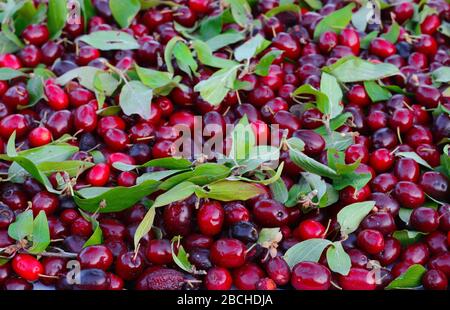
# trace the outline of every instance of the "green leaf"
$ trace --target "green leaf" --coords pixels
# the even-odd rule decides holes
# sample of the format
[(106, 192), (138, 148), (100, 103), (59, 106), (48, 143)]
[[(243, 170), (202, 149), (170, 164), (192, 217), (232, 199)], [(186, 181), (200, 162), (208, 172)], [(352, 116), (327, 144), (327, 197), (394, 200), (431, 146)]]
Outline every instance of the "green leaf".
[(406, 247), (407, 246), (416, 243), (420, 240), (421, 240), (424, 235), (426, 235), (427, 234), (421, 232), (415, 231), (410, 231), (406, 229), (404, 230), (396, 231), (393, 233), (393, 237), (398, 240), (399, 240), (402, 245)]
[(269, 185), (272, 195), (273, 199), (283, 204), (287, 201), (288, 197), (288, 190), (283, 180), (284, 179), (279, 178), (278, 180)]
[(243, 40), (245, 39), (245, 35), (243, 33), (232, 31), (233, 32), (229, 32), (223, 33), (211, 38), (205, 42), (210, 48), (212, 51), (216, 51), (226, 46), (228, 46)]
[(126, 1), (122, 0), (109, 0), (109, 5), (112, 14), (117, 23), (123, 28), (129, 27), (131, 23), (139, 11), (141, 7), (140, 0), (130, 0)]
[(299, 97), (299, 95), (304, 94), (314, 95), (316, 98), (316, 105), (319, 110), (323, 113), (326, 114), (330, 114), (331, 112), (331, 108), (329, 99), (327, 95), (308, 84), (303, 84), (303, 85), (297, 88), (292, 94), (293, 97)]
[(85, 243), (84, 242), (83, 248), (85, 248), (89, 246), (102, 244), (103, 240), (103, 234), (99, 224), (98, 220), (92, 216), (80, 210), (80, 212), (84, 219), (90, 222), (92, 226), (93, 233), (92, 234)]
[(259, 238), (258, 236), (257, 244), (261, 245), (263, 247), (267, 248), (275, 242), (277, 242), (281, 241), (283, 237), (280, 228), (262, 228), (259, 233)]
[(3, 18), (1, 26), (1, 32), (7, 39), (20, 48), (22, 48), (25, 46), (23, 43), (13, 30), (14, 30), (14, 14), (23, 7), (25, 2), (20, 2), (16, 3), (15, 1), (9, 1), (5, 4), (4, 2)]
[(344, 29), (350, 22), (352, 18), (352, 11), (356, 4), (352, 3), (343, 8), (335, 11), (326, 16), (319, 22), (315, 28), (314, 33), (314, 40), (317, 40), (321, 34), (327, 31), (333, 31), (339, 33), (341, 29)]
[(107, 160), (106, 159), (102, 152), (97, 150), (93, 150), (95, 151), (91, 151), (90, 154), (92, 156), (93, 160), (94, 164), (103, 163)]
[(327, 205), (320, 205), (322, 198), (325, 198), (324, 204), (328, 203), (327, 202), (327, 197), (324, 196), (328, 194), (328, 189), (327, 184), (320, 176), (307, 172), (302, 172), (301, 174), (304, 179), (308, 184), (311, 190), (315, 190), (317, 193), (318, 203), (319, 201), (319, 207), (324, 207)]
[(399, 217), (404, 223), (408, 225), (410, 220), (411, 215), (413, 211), (413, 209), (401, 208), (400, 207), (399, 213)]
[(21, 108), (25, 108), (31, 107), (38, 103), (40, 100), (44, 98), (44, 85), (43, 78), (38, 76), (35, 76), (28, 80), (27, 85), (27, 90), (29, 94), (30, 98), (29, 104), (28, 105), (24, 107), (19, 107)]
[(143, 84), (153, 89), (161, 88), (173, 83), (173, 76), (171, 73), (140, 67), (136, 64), (136, 72), (139, 78)]
[(240, 200), (245, 201), (260, 195), (264, 193), (262, 189), (253, 184), (239, 181), (233, 181), (223, 180), (205, 186), (200, 192), (196, 192), (197, 196), (202, 198), (206, 198), (213, 199), (221, 201), (229, 201)]
[(14, 53), (20, 50), (20, 46), (16, 45), (13, 41), (9, 40), (6, 35), (2, 32), (0, 32), (0, 54)]
[(398, 74), (399, 70), (396, 66), (388, 63), (377, 63), (377, 64), (358, 58), (359, 57), (350, 56), (339, 60), (335, 63), (330, 66), (323, 68), (322, 70), (335, 76), (340, 82), (347, 83), (363, 81), (383, 79), (383, 78), (397, 74)]
[(103, 51), (116, 50), (129, 50), (138, 49), (139, 45), (137, 41), (130, 34), (120, 31), (114, 31), (111, 30), (107, 31), (98, 31), (79, 37), (78, 40), (82, 41), (91, 46), (98, 49)]
[(193, 172), (187, 180), (197, 185), (201, 186), (213, 183), (219, 180), (223, 180), (229, 176), (231, 172), (231, 169), (221, 164), (213, 163), (205, 163), (195, 167)]
[(230, 68), (239, 65), (237, 62), (231, 60), (218, 57), (213, 55), (211, 50), (207, 44), (199, 40), (195, 40), (192, 44), (196, 52), (198, 60), (204, 65), (213, 67), (218, 68)]
[(389, 41), (394, 44), (397, 42), (400, 34), (400, 27), (398, 23), (394, 21), (392, 25), (390, 27), (389, 32), (382, 34), (381, 37)]
[(443, 66), (435, 70), (431, 73), (434, 81), (437, 82), (447, 83), (450, 82), (450, 67), (448, 66)]
[[(47, 162), (63, 162), (69, 159), (72, 155), (78, 151), (77, 147), (67, 144), (50, 144), (45, 146), (29, 149), (18, 153), (18, 157), (22, 157), (31, 162), (32, 165), (36, 166), (35, 169), (38, 169), (37, 166), (42, 163)], [(14, 176), (12, 180), (18, 182), (23, 182), (24, 178), (27, 174), (25, 170), (30, 173), (27, 169), (21, 166), (19, 162), (12, 164), (8, 171), (9, 176)], [(18, 161), (15, 159), (10, 159), (13, 161)]]
[(258, 64), (256, 65), (254, 73), (261, 76), (266, 76), (269, 74), (269, 70), (271, 65), (276, 58), (284, 52), (277, 50), (272, 50), (264, 55), (260, 60)]
[(157, 167), (167, 169), (177, 169), (177, 170), (190, 168), (193, 164), (188, 160), (183, 158), (169, 157), (164, 158), (154, 159), (140, 165), (130, 165), (119, 162), (113, 163), (113, 167), (119, 170), (124, 171), (130, 171), (139, 168), (153, 167)]
[[(32, 0), (25, 0), (21, 8), (15, 13), (14, 20), (14, 25), (15, 33), (18, 35), (22, 33), (25, 28), (29, 25), (33, 23), (38, 23), (43, 20), (39, 20), (41, 21), (35, 19), (36, 13), (37, 15), (37, 10)], [(41, 12), (43, 8), (46, 9), (46, 6), (41, 4), (39, 7)]]
[(298, 243), (287, 250), (284, 256), (285, 260), (291, 269), (298, 263), (307, 261), (314, 262), (318, 262), (325, 248), (332, 244), (332, 242), (326, 239), (312, 238)]
[(419, 164), (429, 169), (433, 170), (433, 168), (421, 157), (415, 152), (398, 152), (394, 155), (399, 156), (405, 158), (413, 159), (415, 161)]
[(375, 201), (366, 201), (364, 202), (354, 203), (347, 206), (340, 210), (337, 216), (337, 221), (340, 226), (340, 230), (342, 235), (346, 235), (347, 236), (358, 228), (363, 219), (368, 215), (375, 205)]
[(290, 144), (288, 144), (289, 148), (289, 155), (291, 159), (294, 163), (305, 171), (309, 172), (323, 176), (332, 178), (337, 176), (336, 171), (312, 158), (309, 157), (302, 152), (294, 148), (292, 148)]
[(87, 27), (90, 19), (94, 16), (95, 16), (95, 9), (93, 5), (91, 0), (77, 0), (80, 5), (81, 11), (81, 12), (83, 15), (84, 25), (84, 29), (87, 30)]
[(201, 81), (194, 86), (194, 91), (200, 92), (200, 94), (204, 100), (211, 104), (216, 106), (221, 103), (230, 90), (233, 89), (234, 84), (239, 66), (235, 66), (233, 67), (221, 69), (217, 71), (206, 80)]
[(32, 247), (27, 250), (30, 254), (38, 254), (44, 252), (50, 243), (51, 241), (50, 237), (49, 226), (45, 212), (41, 210), (34, 220), (33, 224), (32, 241)]
[(6, 68), (0, 68), (0, 80), (2, 81), (6, 81), (11, 80), (18, 77), (25, 76), (26, 76), (26, 74), (18, 70), (10, 69), (12, 68), (8, 68), (4, 67)]
[(8, 228), (8, 235), (13, 239), (19, 241), (23, 239), (28, 236), (31, 236), (33, 232), (33, 215), (32, 210), (27, 210), (17, 215), (16, 218), (15, 222), (11, 223)]
[(67, 8), (67, 4), (66, 0), (48, 0), (48, 11), (47, 24), (50, 34), (50, 38), (55, 39), (59, 37), (65, 25), (68, 12)]
[(165, 170), (161, 171), (156, 171), (142, 174), (141, 176), (137, 178), (136, 183), (136, 184), (140, 184), (145, 181), (150, 180), (152, 180), (159, 181), (164, 179), (175, 174), (185, 171), (186, 170)]
[(340, 115), (343, 109), (341, 102), (343, 95), (342, 91), (335, 77), (326, 73), (322, 73), (321, 80), (320, 88), (321, 92), (327, 96), (328, 104), (324, 108), (324, 113), (328, 115), (332, 118), (334, 118)]
[(340, 240), (332, 244), (328, 249), (326, 253), (327, 261), (329, 267), (333, 272), (338, 273), (345, 276), (350, 272), (351, 266), (351, 260), (349, 255), (345, 251)]
[(195, 184), (190, 182), (182, 182), (166, 192), (160, 195), (156, 198), (152, 207), (153, 208), (161, 207), (169, 204), (173, 202), (184, 200), (192, 195), (199, 186)]
[[(15, 162), (10, 166), (8, 173), (13, 181), (18, 182), (23, 179), (26, 174), (22, 171), (24, 170), (27, 172), (39, 182), (44, 185), (46, 189), (50, 192), (59, 194), (59, 192), (55, 190), (50, 182), (46, 176), (37, 168), (36, 163), (31, 160), (31, 158), (40, 152), (43, 154), (48, 154), (49, 157), (54, 156), (61, 156), (61, 153), (54, 153), (50, 152), (50, 145), (21, 152), (18, 155), (15, 149), (15, 137), (16, 135), (14, 131), (13, 133), (8, 141), (7, 148), (7, 155), (0, 155), (0, 158), (6, 160)], [(38, 158), (42, 161), (46, 159), (45, 157)], [(76, 151), (79, 149), (75, 147)], [(64, 155), (68, 153), (63, 152)]]
[(264, 14), (265, 16), (269, 18), (277, 15), (283, 12), (289, 12), (300, 13), (301, 10), (299, 6), (294, 4), (287, 4), (283, 5), (280, 5), (276, 7), (275, 7)]
[(354, 136), (350, 133), (343, 133), (334, 131), (329, 134), (328, 133), (322, 134), (322, 136), (326, 142), (326, 149), (335, 149), (339, 151), (343, 151), (347, 149), (350, 145), (354, 144), (355, 140)]
[(219, 14), (219, 15), (212, 16), (204, 19), (201, 21), (200, 26), (199, 32), (201, 37), (203, 40), (207, 40), (216, 36), (220, 34), (222, 30), (223, 24), (223, 14)]
[(56, 172), (67, 172), (71, 177), (75, 177), (79, 175), (86, 170), (90, 168), (95, 165), (93, 163), (84, 161), (76, 160), (67, 160), (62, 162), (42, 162), (37, 165), (38, 169), (43, 173), (48, 176)]
[(150, 119), (151, 115), (151, 102), (153, 94), (153, 90), (145, 85), (139, 81), (130, 81), (124, 85), (121, 91), (120, 96), (120, 106), (122, 110), (125, 115), (131, 115), (136, 114), (140, 116), (145, 120)]
[(235, 126), (231, 135), (232, 139), (232, 144), (230, 153), (230, 157), (238, 161), (240, 160), (244, 160), (248, 159), (252, 150), (256, 143), (256, 138), (252, 128), (248, 121), (247, 115), (243, 115), (245, 116)]
[(370, 45), (370, 42), (376, 38), (378, 36), (379, 32), (380, 31), (373, 31), (369, 33), (365, 36), (365, 37), (361, 39), (360, 43), (360, 47), (363, 49), (368, 49)]
[(320, 10), (323, 6), (322, 2), (319, 0), (303, 0), (311, 9), (316, 10)]
[(102, 213), (113, 212), (119, 212), (132, 206), (143, 198), (149, 195), (157, 190), (159, 183), (159, 181), (149, 180), (137, 185), (130, 187), (121, 187), (119, 186), (111, 188), (103, 187), (92, 187), (79, 190), (74, 197), (75, 203), (82, 209), (89, 212), (96, 212), (101, 203), (104, 206), (98, 210)]
[(441, 25), (438, 29), (439, 32), (448, 37), (450, 37), (450, 23), (449, 23), (445, 21), (443, 21)]
[(182, 42), (177, 42), (173, 49), (173, 54), (177, 61), (178, 66), (183, 72), (187, 73), (191, 78), (192, 74), (197, 76), (197, 72), (198, 67), (197, 63), (194, 58), (190, 50), (187, 45)]
[(164, 61), (166, 65), (167, 69), (168, 72), (173, 75), (175, 71), (172, 62), (173, 51), (178, 42), (183, 40), (184, 39), (178, 36), (174, 36), (167, 44), (164, 50)]
[(372, 14), (373, 10), (372, 12), (366, 5), (362, 5), (356, 12), (352, 14), (351, 20), (353, 25), (358, 31), (363, 32), (365, 31), (368, 23), (369, 18)]
[(410, 289), (420, 287), (422, 278), (426, 271), (426, 268), (419, 264), (414, 264), (408, 268), (405, 272), (392, 281), (385, 289), (387, 290), (396, 289)]
[(229, 4), (231, 8), (231, 11), (233, 18), (237, 24), (244, 28), (245, 28), (250, 25), (252, 20), (251, 9), (249, 5), (246, 0), (225, 0), (225, 2)]
[(391, 98), (392, 96), (390, 92), (386, 89), (379, 85), (377, 82), (373, 81), (364, 81), (364, 86), (366, 91), (370, 98), (373, 102), (385, 101)]
[(183, 270), (189, 273), (193, 272), (194, 271), (194, 267), (189, 261), (188, 256), (182, 245), (180, 243), (177, 247), (177, 253), (175, 253), (174, 244), (175, 242), (179, 243), (180, 237), (177, 238), (177, 237), (172, 240), (171, 247), (172, 257), (176, 265)]
[(253, 37), (235, 49), (234, 56), (236, 60), (240, 62), (244, 60), (248, 60), (250, 59), (266, 48), (271, 44), (271, 42), (265, 39), (262, 35), (258, 34), (257, 35)]
[(136, 229), (134, 236), (134, 243), (135, 249), (137, 249), (140, 241), (151, 229), (153, 225), (154, 220), (156, 213), (156, 209), (154, 208), (150, 208), (147, 212), (144, 218), (140, 223)]
[(61, 85), (65, 85), (72, 80), (77, 79), (81, 85), (85, 87), (90, 90), (95, 92), (96, 90), (94, 83), (95, 76), (100, 72), (104, 72), (98, 68), (87, 66), (79, 67), (75, 69), (71, 70), (57, 78), (56, 83)]
[[(345, 112), (347, 113), (343, 113), (330, 120), (330, 125), (329, 123), (330, 130), (335, 130), (339, 128), (344, 125), (347, 121), (348, 119), (352, 117), (352, 114), (349, 112)], [(327, 133), (327, 128), (324, 126), (322, 126), (314, 130), (315, 132), (320, 134), (322, 135), (326, 135)]]
[(450, 145), (446, 145), (443, 149), (443, 153), (440, 158), (441, 165), (437, 169), (449, 178), (450, 178), (450, 158), (449, 153)]
[(101, 93), (105, 96), (112, 96), (115, 91), (119, 85), (120, 83), (113, 75), (107, 72), (100, 71), (95, 74), (94, 81), (93, 80), (95, 90)]

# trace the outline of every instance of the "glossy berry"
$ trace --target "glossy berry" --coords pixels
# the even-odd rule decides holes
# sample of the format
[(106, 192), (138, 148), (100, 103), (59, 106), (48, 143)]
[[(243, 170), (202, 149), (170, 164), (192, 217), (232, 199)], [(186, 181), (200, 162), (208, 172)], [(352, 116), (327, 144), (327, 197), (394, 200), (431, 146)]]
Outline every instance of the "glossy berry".
[(224, 211), (220, 203), (216, 201), (210, 201), (202, 204), (202, 205), (198, 211), (197, 216), (197, 221), (200, 232), (205, 235), (212, 236), (218, 234), (221, 230), (224, 220)]
[(448, 280), (445, 274), (442, 272), (438, 270), (430, 270), (426, 272), (422, 278), (422, 282), (424, 287), (429, 290), (447, 290), (448, 286)]
[(371, 167), (377, 172), (383, 172), (387, 171), (393, 166), (394, 162), (394, 157), (392, 154), (388, 149), (384, 148), (382, 148), (375, 150), (371, 155), (370, 153), (369, 162)]
[(46, 214), (48, 216), (54, 213), (57, 209), (59, 204), (57, 196), (54, 194), (49, 193), (44, 191), (43, 191), (39, 193), (38, 193), (33, 197), (32, 202), (32, 207), (34, 216), (36, 216), (41, 212), (39, 211), (44, 211)]
[(210, 269), (209, 269), (207, 274), (205, 278), (205, 288), (208, 290), (227, 290), (231, 289), (232, 283), (232, 277), (228, 270), (224, 268), (220, 267), (214, 267)]
[(387, 40), (382, 38), (375, 38), (375, 39), (371, 41), (369, 48), (370, 53), (375, 55), (381, 58), (386, 58), (393, 55), (396, 52), (396, 48), (394, 44)]
[(39, 276), (44, 273), (44, 269), (41, 263), (33, 256), (26, 254), (17, 254), (12, 261), (12, 267), (15, 273), (21, 277), (28, 281), (34, 281), (38, 280)]
[(342, 289), (347, 290), (376, 290), (376, 283), (375, 274), (365, 269), (359, 268), (351, 268), (349, 274), (345, 276), (341, 275), (338, 275), (338, 283)]
[(22, 34), (23, 39), (27, 42), (31, 44), (33, 44), (37, 46), (41, 46), (42, 45), (49, 40), (50, 35), (46, 25), (33, 24), (28, 26), (24, 29), (24, 30)]
[(290, 278), (290, 269), (287, 263), (282, 257), (278, 256), (277, 257), (271, 258), (267, 261), (266, 266), (266, 271), (268, 275), (276, 284), (281, 286), (285, 285), (289, 282)]
[(37, 127), (30, 132), (28, 136), (28, 140), (29, 140), (31, 146), (36, 147), (42, 146), (48, 144), (52, 141), (52, 136), (51, 131), (44, 127)]
[(425, 207), (420, 207), (413, 210), (410, 217), (410, 222), (411, 226), (417, 230), (422, 232), (429, 233), (435, 231), (439, 226), (439, 216), (437, 211), (431, 208)]
[(312, 220), (303, 220), (299, 225), (293, 232), (294, 237), (300, 241), (305, 240), (316, 238), (324, 238), (325, 234), (325, 227), (319, 222)]
[(100, 187), (104, 185), (108, 182), (110, 175), (110, 169), (108, 165), (103, 163), (99, 163), (90, 169), (86, 177), (87, 182), (92, 185)]
[(117, 259), (115, 265), (115, 271), (118, 276), (127, 281), (136, 279), (142, 272), (144, 268), (144, 261), (142, 255), (138, 252), (137, 254), (133, 252), (125, 252), (120, 255)]
[(414, 7), (411, 2), (406, 2), (406, 1), (399, 4), (394, 7), (393, 12), (395, 15), (395, 19), (399, 24), (403, 24), (404, 22), (412, 17), (414, 13)]
[(394, 172), (397, 178), (401, 181), (408, 181), (416, 183), (419, 179), (420, 173), (420, 168), (417, 162), (414, 160), (410, 158), (401, 158), (396, 161), (394, 168)]
[(423, 173), (420, 178), (419, 183), (424, 192), (428, 195), (435, 199), (444, 201), (448, 198), (450, 194), (450, 190), (449, 181), (442, 173), (433, 171), (428, 171)]
[(53, 83), (47, 83), (47, 84), (44, 89), (45, 94), (48, 100), (48, 105), (55, 110), (61, 110), (66, 109), (69, 105), (69, 98), (68, 96), (60, 86)]
[(425, 196), (423, 190), (416, 184), (409, 181), (399, 181), (395, 186), (394, 191), (394, 195), (397, 200), (403, 207), (408, 208), (416, 208), (421, 206), (425, 201)]
[(380, 252), (384, 249), (385, 244), (384, 243), (384, 237), (379, 231), (371, 229), (365, 229), (360, 232), (359, 232), (357, 240), (358, 246), (368, 253), (371, 254), (376, 254)]
[(330, 287), (331, 283), (331, 273), (327, 268), (323, 266), (318, 263), (312, 262), (301, 262), (294, 266), (292, 270), (291, 283), (293, 287), (297, 290), (326, 290)]
[(230, 268), (235, 268), (243, 265), (245, 261), (245, 254), (246, 250), (245, 246), (241, 241), (234, 239), (226, 238), (217, 240), (212, 246), (210, 256), (213, 263), (219, 267)]
[(89, 246), (83, 249), (78, 255), (78, 260), (83, 268), (95, 268), (107, 271), (113, 262), (113, 257), (112, 253), (106, 246), (102, 245), (95, 245), (93, 246)]
[(166, 239), (160, 240), (151, 240), (147, 247), (146, 254), (147, 259), (152, 263), (161, 265), (168, 264), (172, 263), (172, 250), (170, 241)]

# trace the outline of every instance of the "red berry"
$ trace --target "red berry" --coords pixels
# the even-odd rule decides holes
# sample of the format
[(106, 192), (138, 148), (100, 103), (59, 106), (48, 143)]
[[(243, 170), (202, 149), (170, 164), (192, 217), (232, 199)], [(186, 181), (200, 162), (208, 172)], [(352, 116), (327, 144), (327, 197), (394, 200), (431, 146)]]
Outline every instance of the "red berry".
[(212, 245), (210, 255), (211, 261), (216, 265), (220, 267), (229, 268), (236, 268), (242, 266), (245, 262), (245, 257), (246, 249), (244, 244), (240, 241), (236, 239), (227, 238), (223, 238), (218, 240)]
[(340, 287), (345, 290), (376, 290), (376, 282), (375, 273), (361, 268), (351, 268), (349, 274), (345, 276), (339, 274), (338, 279)]
[(109, 181), (110, 173), (110, 169), (108, 165), (103, 163), (99, 163), (93, 167), (89, 170), (86, 177), (86, 181), (93, 186), (95, 186), (99, 187), (103, 186)]
[(197, 216), (197, 221), (200, 232), (205, 235), (209, 236), (213, 236), (217, 234), (221, 231), (224, 220), (224, 211), (220, 203), (216, 201), (210, 201), (202, 204), (202, 205), (198, 211)]
[(325, 236), (325, 232), (326, 228), (319, 222), (312, 220), (303, 220), (299, 225), (293, 232), (294, 237), (300, 241), (305, 240), (316, 238), (324, 238)]
[(370, 254), (376, 254), (382, 251), (383, 250), (385, 245), (383, 236), (379, 231), (371, 229), (364, 229), (358, 234), (357, 241), (359, 247), (365, 251)]
[(34, 281), (38, 280), (40, 275), (44, 273), (44, 269), (41, 263), (33, 256), (26, 254), (17, 254), (12, 261), (12, 267), (15, 273), (21, 277), (28, 281)]
[(297, 290), (328, 290), (331, 284), (331, 273), (329, 269), (318, 263), (312, 262), (301, 262), (294, 266), (292, 270), (291, 285)]
[(47, 128), (43, 127), (37, 127), (30, 132), (28, 136), (28, 140), (29, 140), (31, 146), (36, 147), (42, 146), (48, 144), (52, 141), (52, 135), (50, 131)]
[(227, 290), (231, 289), (232, 283), (232, 279), (231, 275), (227, 269), (220, 267), (214, 267), (210, 269), (209, 269), (207, 274), (205, 278), (205, 288), (208, 290)]

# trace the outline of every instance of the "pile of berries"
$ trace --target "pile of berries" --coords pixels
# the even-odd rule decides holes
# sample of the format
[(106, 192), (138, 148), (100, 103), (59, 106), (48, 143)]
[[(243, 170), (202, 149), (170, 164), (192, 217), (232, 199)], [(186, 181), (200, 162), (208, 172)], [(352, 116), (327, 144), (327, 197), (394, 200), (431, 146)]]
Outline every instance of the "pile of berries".
[[(450, 29), (450, 5), (445, 0), (407, 1), (383, 7), (376, 23), (359, 23), (355, 18), (362, 6), (338, 0), (292, 1), (292, 5), (280, 5), (278, 0), (247, 1), (177, 0), (146, 6), (146, 1), (91, 0), (92, 8), (67, 7), (67, 20), (50, 19), (59, 0), (33, 0), (2, 3), (3, 21), (12, 33), (0, 32), (0, 264), (0, 289), (9, 290), (53, 289), (116, 290), (196, 290), (265, 290), (286, 289), (309, 290), (369, 290), (404, 287), (411, 282), (416, 289), (447, 290), (450, 277), (450, 162), (448, 145), (450, 136)], [(175, 157), (174, 144), (180, 136), (176, 126), (217, 125), (212, 136), (245, 119), (257, 141), (269, 134), (274, 126), (280, 128), (277, 164), (269, 177), (259, 164), (238, 175), (236, 165), (220, 182), (239, 181), (256, 193), (245, 198), (222, 199), (192, 191), (187, 195), (175, 187), (192, 176), (164, 188), (165, 182), (220, 161), (216, 158), (189, 158), (193, 167), (172, 168), (147, 162)], [(381, 68), (385, 65), (396, 72), (384, 75), (357, 79), (358, 66)], [(322, 254), (297, 261), (300, 251), (324, 243)], [(218, 182), (192, 178), (188, 182), (203, 189)], [(147, 174), (162, 188), (139, 187)], [(345, 253), (342, 265), (333, 263), (333, 251)], [(101, 33), (117, 35), (117, 42), (93, 36)], [(224, 153), (229, 153), (233, 140), (224, 136)], [(49, 243), (42, 247), (40, 237), (48, 227)], [(325, 76), (334, 80), (337, 87), (328, 92)], [(170, 201), (151, 209), (170, 190)], [(108, 190), (126, 188), (122, 195), (108, 196)], [(331, 148), (342, 161), (333, 168)], [(355, 63), (348, 71), (337, 69), (347, 61)], [(342, 211), (349, 206), (361, 206), (349, 215)], [(115, 13), (120, 2), (127, 3), (121, 14)], [(24, 223), (30, 219), (34, 228), (26, 232)], [(262, 176), (275, 178), (270, 182), (260, 182)], [(143, 223), (150, 223), (150, 228), (142, 232)], [(208, 168), (202, 177), (214, 173)], [(113, 203), (124, 208), (110, 209)], [(127, 194), (137, 198), (132, 204)], [(125, 87), (136, 87), (126, 94)], [(273, 137), (266, 143), (276, 145)], [(345, 22), (346, 9), (351, 17)]]

